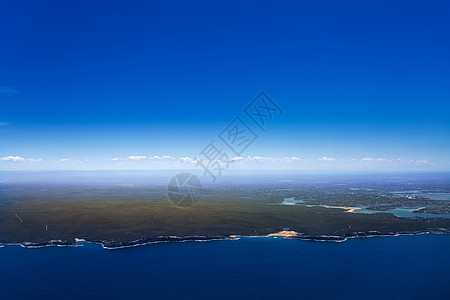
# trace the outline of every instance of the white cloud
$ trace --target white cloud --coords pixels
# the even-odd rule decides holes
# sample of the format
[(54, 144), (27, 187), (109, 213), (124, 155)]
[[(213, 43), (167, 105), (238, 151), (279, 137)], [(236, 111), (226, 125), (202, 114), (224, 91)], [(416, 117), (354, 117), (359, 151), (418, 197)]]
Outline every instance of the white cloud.
[(71, 158), (63, 158), (56, 161), (61, 162), (71, 161), (73, 159)]
[(40, 158), (39, 159), (27, 158), (27, 161), (34, 162), (41, 162), (44, 160)]
[[(158, 161), (165, 160), (176, 160), (176, 158), (170, 156), (164, 155), (166, 156), (159, 156), (157, 155), (153, 156), (135, 155), (134, 156), (130, 156), (129, 155), (128, 160), (142, 160), (146, 159), (151, 160), (160, 160)], [(113, 160), (119, 160), (122, 158), (113, 158)]]
[[(333, 169), (402, 170), (426, 170), (433, 166), (447, 165), (447, 163), (436, 163), (423, 159), (414, 160), (410, 159), (373, 157), (345, 158), (337, 158), (324, 156), (318, 159), (307, 159), (296, 156), (276, 157), (254, 156), (238, 156), (230, 159), (222, 159), (221, 161), (228, 164), (233, 163), (234, 166), (229, 168), (244, 169), (290, 169), (313, 170), (317, 168), (329, 167)], [(110, 165), (106, 168), (139, 168), (143, 169), (147, 168), (158, 169), (187, 169), (194, 168), (198, 162), (196, 158), (192, 157), (177, 157), (166, 155), (156, 155), (152, 156), (138, 155), (132, 155), (127, 157), (115, 157), (109, 159)], [(46, 159), (38, 158), (29, 158), (13, 155), (0, 157), (0, 164), (2, 164), (2, 168), (17, 169), (45, 169), (72, 168), (76, 169), (96, 166), (97, 161), (77, 158)]]
[(147, 157), (148, 159), (153, 160), (175, 160), (176, 158), (169, 156), (166, 155), (162, 156), (154, 155), (156, 156), (151, 157)]
[(140, 160), (145, 159), (148, 157), (144, 156), (129, 156), (128, 159), (131, 160)]
[(273, 160), (273, 158), (269, 157), (256, 156), (250, 157), (252, 156), (249, 156), (246, 158), (250, 161), (254, 161), (258, 163), (268, 162), (272, 162)]
[(179, 159), (181, 160), (179, 161), (186, 163), (192, 162), (194, 160), (189, 157), (183, 157)]
[(23, 161), (32, 162), (41, 162), (44, 160), (40, 158), (36, 159), (32, 158), (25, 158), (18, 156), (7, 156), (5, 157), (0, 157), (0, 161), (4, 161), (21, 162), (25, 162)]
[(4, 157), (0, 158), (0, 160), (5, 161), (15, 161), (13, 162), (21, 161), (25, 161), (26, 159), (22, 157), (18, 156), (6, 156), (8, 157)]
[(373, 158), (367, 157), (362, 159), (361, 160), (361, 161), (366, 162), (378, 162), (393, 163), (412, 164), (424, 165), (427, 164), (433, 165), (433, 163), (427, 160), (407, 160), (399, 158), (394, 159), (380, 158)]
[(173, 160), (176, 159), (170, 156), (163, 156), (162, 159), (166, 159)]
[(293, 156), (291, 157), (286, 157), (281, 159), (281, 161), (290, 162), (288, 163), (299, 162), (305, 162), (309, 160), (298, 157), (294, 156)]
[(294, 156), (290, 157), (277, 158), (258, 156), (248, 156), (246, 157), (235, 157), (230, 160), (232, 162), (250, 162), (265, 163), (269, 162), (270, 163), (286, 163), (301, 162), (305, 162), (309, 160), (298, 157)]
[(337, 160), (333, 157), (328, 157), (324, 156), (321, 158), (317, 160), (322, 161), (335, 161)]
[[(371, 157), (338, 159), (331, 157), (324, 156), (315, 161), (328, 162), (332, 162), (337, 161), (355, 166), (359, 163), (363, 165), (371, 163), (370, 164), (395, 165), (425, 166), (426, 165), (432, 166), (434, 163), (424, 159), (414, 160), (409, 160), (398, 158), (393, 159), (385, 158), (375, 158)], [(239, 156), (226, 160), (224, 159), (220, 161), (231, 163), (235, 163), (242, 167), (256, 163), (259, 164), (268, 164), (273, 165), (292, 164), (293, 167), (299, 163), (307, 162), (310, 164), (315, 162), (313, 161), (295, 156), (278, 158), (259, 156), (251, 156), (243, 157)], [(187, 157), (183, 157), (179, 158), (167, 155), (161, 156), (156, 155), (151, 157), (142, 155), (134, 155), (127, 158), (116, 157), (111, 159), (113, 161), (140, 161), (145, 160), (149, 162), (151, 161), (155, 163), (160, 162), (166, 167), (175, 166), (183, 166), (179, 164), (194, 164), (198, 162), (195, 158)], [(64, 158), (52, 160), (44, 160), (41, 158), (26, 158), (19, 156), (9, 155), (11, 156), (0, 157), (0, 161), (17, 162), (26, 162), (33, 163), (47, 161), (51, 161), (59, 163), (71, 162), (76, 163), (88, 163), (88, 158), (82, 159)], [(308, 166), (308, 164), (303, 164), (297, 166)]]
[(384, 158), (370, 158), (366, 157), (366, 158), (361, 159), (361, 161), (374, 161), (383, 162), (392, 161)]

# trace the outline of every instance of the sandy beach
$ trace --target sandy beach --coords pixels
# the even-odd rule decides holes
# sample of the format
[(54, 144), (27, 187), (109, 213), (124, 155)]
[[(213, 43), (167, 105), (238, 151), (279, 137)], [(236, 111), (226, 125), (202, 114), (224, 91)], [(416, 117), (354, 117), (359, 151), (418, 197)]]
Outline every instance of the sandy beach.
[(355, 213), (355, 210), (362, 209), (358, 207), (352, 207), (338, 206), (320, 205), (302, 205), (308, 207), (313, 207), (318, 206), (326, 208), (333, 208), (344, 209), (346, 212)]
[(296, 237), (301, 235), (302, 234), (295, 231), (290, 231), (284, 230), (286, 231), (282, 231), (275, 233), (268, 234), (267, 236), (272, 236), (289, 237)]

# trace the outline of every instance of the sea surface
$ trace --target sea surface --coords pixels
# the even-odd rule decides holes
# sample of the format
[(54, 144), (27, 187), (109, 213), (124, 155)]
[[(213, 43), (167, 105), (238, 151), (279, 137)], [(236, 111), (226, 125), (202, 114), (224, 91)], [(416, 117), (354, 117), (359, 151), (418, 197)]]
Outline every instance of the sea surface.
[(450, 214), (444, 214), (422, 213), (415, 213), (414, 211), (422, 207), (422, 206), (405, 207), (401, 207), (382, 211), (367, 209), (368, 206), (359, 205), (361, 206), (356, 206), (360, 208), (360, 209), (355, 210), (355, 213), (376, 214), (374, 213), (392, 213), (397, 216), (400, 217), (412, 217), (435, 218), (450, 218)]
[[(354, 213), (372, 214), (381, 213), (391, 213), (399, 217), (412, 217), (435, 218), (450, 218), (450, 214), (444, 214), (422, 213), (417, 213), (413, 212), (424, 206), (399, 207), (394, 209), (391, 209), (382, 211), (380, 210), (366, 209), (370, 206), (363, 205), (354, 206), (359, 208), (354, 211)], [(309, 207), (325, 207), (327, 208), (340, 207), (342, 206), (319, 205), (309, 204), (305, 204), (305, 200), (296, 200), (295, 197), (285, 198), (281, 203), (271, 203), (268, 205), (279, 205), (277, 204), (286, 205), (292, 205), (290, 206), (299, 205), (303, 205)]]
[(399, 191), (393, 192), (391, 193), (400, 194), (411, 194), (433, 200), (449, 200), (450, 202), (450, 193), (443, 193), (429, 192), (425, 192), (418, 190), (410, 190), (406, 191)]
[(364, 299), (450, 299), (450, 234), (424, 234), (423, 235), (350, 239), (342, 243), (293, 240), (278, 238), (245, 238), (235, 241), (164, 243), (117, 250), (106, 250), (95, 244), (87, 244), (77, 247), (51, 247), (36, 249), (26, 249), (19, 246), (6, 246), (0, 249), (0, 299), (95, 299), (130, 298), (165, 299)]

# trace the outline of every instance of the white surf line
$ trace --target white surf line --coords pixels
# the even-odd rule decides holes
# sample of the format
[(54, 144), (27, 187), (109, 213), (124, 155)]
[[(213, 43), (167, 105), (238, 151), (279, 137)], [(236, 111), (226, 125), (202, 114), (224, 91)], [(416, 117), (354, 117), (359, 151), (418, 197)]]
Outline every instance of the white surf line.
[(23, 221), (17, 214), (15, 216), (21, 221), (19, 222), (23, 222)]

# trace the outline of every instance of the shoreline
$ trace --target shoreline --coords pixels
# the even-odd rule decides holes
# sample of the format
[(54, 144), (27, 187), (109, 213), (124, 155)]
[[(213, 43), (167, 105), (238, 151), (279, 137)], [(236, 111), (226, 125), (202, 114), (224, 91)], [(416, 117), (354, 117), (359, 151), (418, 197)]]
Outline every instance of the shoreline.
[(34, 249), (52, 247), (82, 247), (79, 242), (101, 245), (103, 249), (110, 250), (123, 249), (162, 243), (203, 242), (230, 240), (239, 240), (242, 238), (265, 238), (269, 237), (276, 238), (292, 239), (308, 241), (323, 242), (344, 242), (349, 239), (360, 238), (385, 237), (390, 237), (410, 235), (431, 234), (450, 234), (450, 230), (443, 229), (439, 230), (390, 232), (366, 231), (368, 232), (354, 232), (342, 235), (320, 235), (314, 236), (292, 231), (282, 231), (265, 235), (248, 236), (242, 235), (232, 235), (224, 237), (218, 236), (192, 236), (182, 237), (170, 236), (164, 237), (164, 236), (117, 243), (113, 243), (106, 241), (90, 241), (85, 239), (75, 238), (73, 242), (57, 240), (53, 240), (41, 243), (32, 243), (28, 242), (18, 243), (0, 243), (0, 248), (8, 246), (18, 246), (29, 249)]

